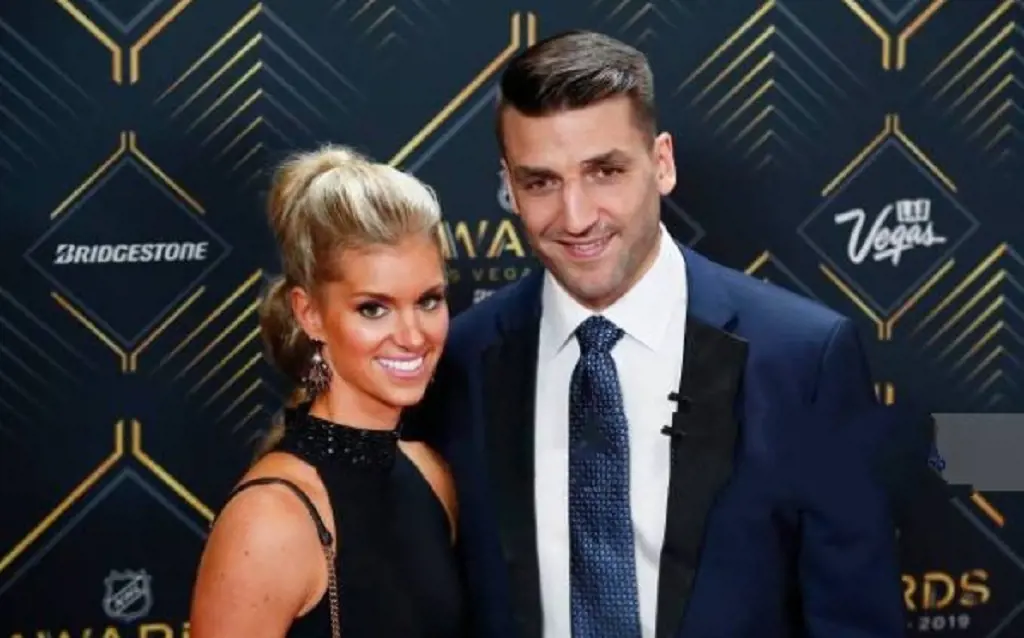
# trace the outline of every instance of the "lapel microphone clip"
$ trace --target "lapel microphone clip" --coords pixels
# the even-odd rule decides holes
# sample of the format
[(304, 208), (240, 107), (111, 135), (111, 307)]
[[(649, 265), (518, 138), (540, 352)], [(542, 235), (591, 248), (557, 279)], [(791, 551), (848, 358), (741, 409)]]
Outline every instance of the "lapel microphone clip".
[(662, 434), (676, 440), (680, 439), (688, 434), (683, 427), (681, 416), (689, 412), (691, 405), (691, 399), (674, 391), (669, 393), (668, 399), (677, 404), (678, 408), (673, 414), (672, 420), (672, 424), (664, 426), (661, 430)]

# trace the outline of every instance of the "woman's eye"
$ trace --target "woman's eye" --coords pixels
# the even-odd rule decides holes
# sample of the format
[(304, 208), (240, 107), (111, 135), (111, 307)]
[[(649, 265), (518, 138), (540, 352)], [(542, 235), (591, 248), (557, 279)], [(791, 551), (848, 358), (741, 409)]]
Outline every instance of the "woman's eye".
[(423, 299), (420, 306), (429, 311), (437, 309), (444, 302), (444, 298), (440, 296), (435, 295)]
[(374, 319), (383, 316), (387, 309), (383, 305), (376, 303), (367, 303), (359, 306), (358, 311), (361, 315), (367, 318)]

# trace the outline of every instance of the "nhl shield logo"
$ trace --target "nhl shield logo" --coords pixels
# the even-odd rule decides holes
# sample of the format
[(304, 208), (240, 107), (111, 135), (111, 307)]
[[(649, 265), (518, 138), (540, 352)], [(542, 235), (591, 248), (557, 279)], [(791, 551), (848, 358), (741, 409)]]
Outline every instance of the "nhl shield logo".
[(131, 622), (147, 615), (152, 607), (153, 599), (151, 583), (151, 576), (144, 570), (135, 571), (131, 570), (112, 570), (108, 576), (104, 579), (105, 591), (103, 599), (103, 609), (109, 618), (124, 622)]
[(503, 171), (498, 171), (499, 185), (496, 197), (499, 205), (504, 211), (511, 214), (515, 214), (514, 204), (512, 200), (512, 196), (509, 190)]

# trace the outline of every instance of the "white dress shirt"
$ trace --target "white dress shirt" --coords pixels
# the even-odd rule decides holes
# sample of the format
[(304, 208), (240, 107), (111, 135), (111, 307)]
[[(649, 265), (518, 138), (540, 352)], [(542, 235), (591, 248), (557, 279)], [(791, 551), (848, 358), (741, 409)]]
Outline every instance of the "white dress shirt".
[[(665, 525), (670, 467), (670, 440), (660, 430), (670, 422), (676, 406), (667, 397), (679, 387), (686, 319), (687, 285), (683, 255), (663, 225), (657, 257), (647, 274), (624, 296), (601, 314), (626, 332), (611, 353), (616, 363), (629, 429), (630, 461), (630, 496), (642, 636), (654, 638), (655, 630), (659, 565)], [(535, 445), (535, 495), (537, 522), (537, 541), (545, 638), (571, 637), (570, 596), (570, 547), (568, 494), (569, 400), (571, 376), (580, 352), (573, 331), (593, 313), (578, 303), (547, 273), (542, 294), (543, 311), (540, 328), (536, 396)]]

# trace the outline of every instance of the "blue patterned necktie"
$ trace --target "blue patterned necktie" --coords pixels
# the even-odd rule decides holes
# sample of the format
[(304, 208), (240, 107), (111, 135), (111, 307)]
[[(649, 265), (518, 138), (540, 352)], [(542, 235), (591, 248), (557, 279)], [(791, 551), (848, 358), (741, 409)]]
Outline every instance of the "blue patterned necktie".
[(606, 318), (593, 316), (577, 327), (576, 337), (580, 347), (580, 357), (571, 379), (570, 399), (569, 493), (572, 638), (637, 638), (641, 636), (635, 567), (634, 541), (630, 511), (628, 427), (617, 373), (611, 351), (624, 332)]

